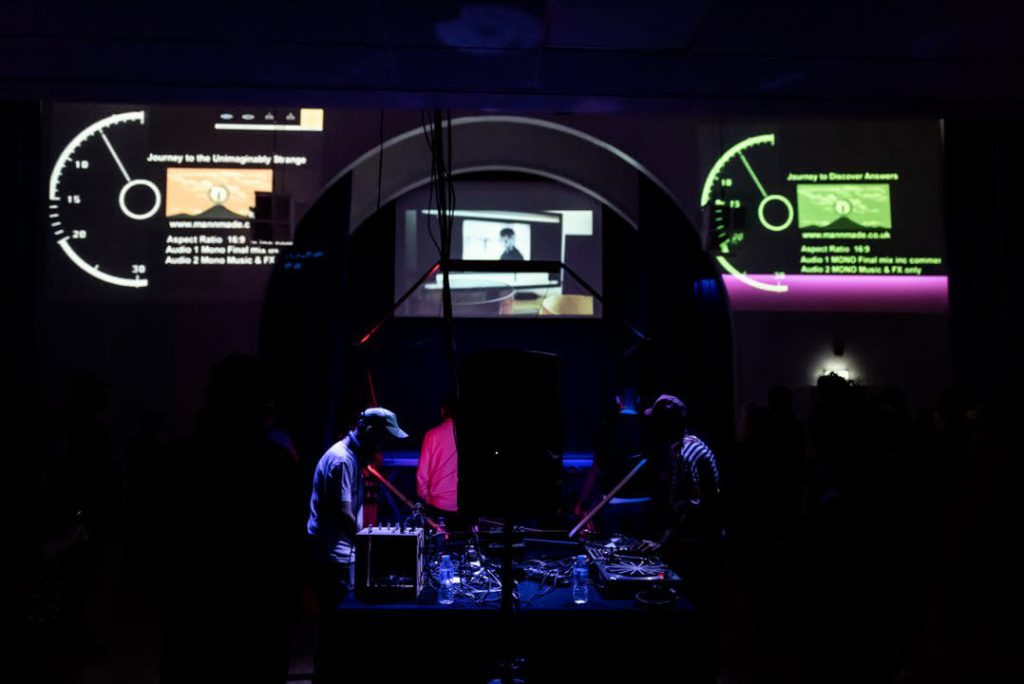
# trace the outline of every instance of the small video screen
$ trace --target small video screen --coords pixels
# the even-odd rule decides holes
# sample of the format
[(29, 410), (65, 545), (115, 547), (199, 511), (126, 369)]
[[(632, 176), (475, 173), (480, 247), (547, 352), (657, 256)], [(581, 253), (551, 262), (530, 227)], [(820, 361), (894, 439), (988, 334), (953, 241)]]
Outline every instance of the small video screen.
[[(499, 263), (508, 267), (453, 271), (449, 275), (454, 316), (466, 318), (519, 317), (600, 317), (600, 304), (585, 285), (601, 292), (601, 242), (598, 206), (589, 199), (548, 183), (481, 183), (472, 183), (469, 193), (460, 187), (459, 197), (468, 196), (453, 213), (452, 234), (452, 258), (456, 260)], [(439, 217), (437, 211), (426, 206), (430, 197), (409, 196), (398, 206), (396, 234), (395, 301), (416, 287), (395, 314), (406, 317), (436, 317), (442, 313), (443, 274), (436, 268), (440, 255)], [(537, 270), (540, 261), (552, 268)]]

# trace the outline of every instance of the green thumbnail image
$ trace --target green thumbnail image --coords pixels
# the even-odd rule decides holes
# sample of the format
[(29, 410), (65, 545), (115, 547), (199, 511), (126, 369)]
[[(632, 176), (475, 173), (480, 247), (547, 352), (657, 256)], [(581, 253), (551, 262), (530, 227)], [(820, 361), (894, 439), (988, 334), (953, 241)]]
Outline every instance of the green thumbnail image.
[(796, 188), (798, 221), (799, 228), (812, 227), (835, 227), (842, 226), (892, 229), (890, 193), (889, 184), (798, 184)]

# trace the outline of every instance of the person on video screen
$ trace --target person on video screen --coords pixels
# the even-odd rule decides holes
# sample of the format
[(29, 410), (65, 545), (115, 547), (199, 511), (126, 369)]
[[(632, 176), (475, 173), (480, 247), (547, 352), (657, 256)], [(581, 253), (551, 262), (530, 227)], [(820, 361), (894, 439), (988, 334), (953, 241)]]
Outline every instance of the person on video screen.
[(500, 258), (502, 260), (509, 260), (524, 261), (523, 254), (515, 247), (515, 231), (510, 227), (501, 228), (500, 237), (504, 250)]

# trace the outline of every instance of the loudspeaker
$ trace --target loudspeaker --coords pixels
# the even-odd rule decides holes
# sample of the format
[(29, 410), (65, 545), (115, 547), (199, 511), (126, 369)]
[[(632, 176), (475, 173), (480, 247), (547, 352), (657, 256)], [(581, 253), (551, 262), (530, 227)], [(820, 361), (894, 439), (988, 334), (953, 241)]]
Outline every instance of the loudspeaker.
[(461, 360), (460, 399), (455, 418), (459, 460), (459, 513), (470, 517), (493, 516), (545, 524), (553, 523), (560, 512), (563, 438), (562, 393), (562, 362), (557, 355), (527, 351), (497, 351), (470, 355)]

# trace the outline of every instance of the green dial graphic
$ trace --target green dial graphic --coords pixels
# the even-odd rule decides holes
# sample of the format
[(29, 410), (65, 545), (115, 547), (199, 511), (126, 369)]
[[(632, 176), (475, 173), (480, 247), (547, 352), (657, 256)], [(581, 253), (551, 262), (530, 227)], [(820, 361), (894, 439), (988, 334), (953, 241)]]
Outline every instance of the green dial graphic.
[(792, 199), (778, 192), (779, 188), (766, 187), (757, 171), (758, 159), (763, 159), (764, 150), (775, 145), (775, 134), (761, 134), (744, 139), (731, 147), (718, 158), (706, 177), (701, 194), (701, 206), (709, 220), (709, 241), (721, 267), (746, 285), (757, 289), (779, 293), (786, 292), (788, 288), (781, 280), (785, 273), (774, 271), (775, 283), (761, 282), (750, 277), (742, 267), (742, 256), (744, 252), (754, 251), (774, 234), (782, 233), (793, 226), (796, 213)]

